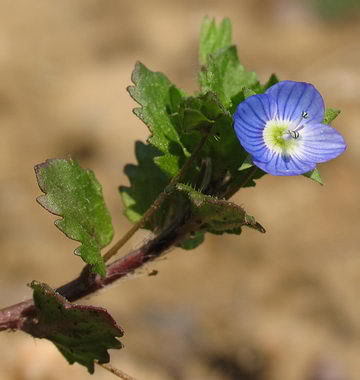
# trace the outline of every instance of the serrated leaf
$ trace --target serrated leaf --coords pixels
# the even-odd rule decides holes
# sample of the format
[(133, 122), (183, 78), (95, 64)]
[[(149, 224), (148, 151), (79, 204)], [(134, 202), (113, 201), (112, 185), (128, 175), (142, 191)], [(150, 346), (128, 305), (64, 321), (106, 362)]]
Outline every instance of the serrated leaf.
[(265, 229), (251, 216), (247, 214), (243, 208), (233, 203), (206, 195), (185, 184), (178, 184), (176, 187), (178, 191), (182, 192), (187, 196), (191, 203), (193, 215), (199, 219), (199, 224), (201, 223), (203, 229), (214, 234), (231, 233), (239, 234), (243, 225), (257, 230), (264, 233)]
[(304, 176), (311, 179), (312, 180), (320, 184), (320, 185), (324, 185), (324, 184), (319, 171), (316, 167), (315, 169), (309, 172), (303, 174), (303, 176)]
[(329, 124), (340, 114), (341, 110), (338, 109), (328, 108), (325, 111), (324, 119), (323, 123), (325, 124)]
[[(241, 145), (235, 134), (233, 126), (233, 120), (230, 114), (224, 108), (217, 97), (213, 92), (186, 99), (180, 106), (180, 114), (182, 114), (181, 110), (186, 108), (188, 110), (193, 109), (202, 113), (206, 118), (212, 121), (201, 130), (202, 124), (198, 124), (198, 130), (193, 130), (191, 134), (188, 133), (181, 135), (181, 143), (190, 153), (194, 148), (202, 137), (202, 133), (210, 126), (211, 130), (211, 135), (208, 139), (203, 149), (199, 155), (203, 163), (206, 163), (208, 170), (200, 170), (199, 176), (201, 180), (197, 182), (193, 181), (194, 176), (186, 178), (187, 182), (198, 188), (200, 187), (215, 196), (221, 196), (227, 191), (223, 188), (224, 178), (228, 178), (230, 182), (234, 178), (237, 182), (237, 177), (242, 177), (243, 173), (239, 173), (239, 167), (241, 166), (248, 154)], [(259, 170), (256, 174), (255, 178), (259, 178), (266, 173)], [(209, 179), (205, 182), (209, 185), (204, 188), (204, 180), (203, 175), (206, 174)], [(256, 185), (254, 181), (249, 181), (246, 186)], [(185, 122), (180, 115), (180, 125)]]
[(224, 48), (231, 45), (232, 33), (231, 21), (227, 18), (223, 19), (219, 25), (217, 26), (214, 19), (212, 19), (205, 17), (202, 24), (200, 33), (199, 52), (199, 60), (201, 64), (206, 64), (208, 56), (215, 53), (220, 49)]
[(103, 276), (105, 275), (105, 265), (100, 250), (111, 242), (113, 235), (113, 229), (110, 216), (103, 198), (101, 186), (96, 179), (92, 171), (81, 168), (77, 162), (70, 159), (51, 159), (34, 167), (38, 183), (40, 188), (45, 194), (37, 198), (39, 204), (52, 213), (63, 218), (55, 220), (55, 225), (68, 237), (83, 244), (74, 251), (75, 254), (80, 255), (85, 262), (91, 265), (93, 270)]
[(199, 76), (200, 90), (204, 93), (211, 91), (216, 93), (224, 107), (228, 109), (232, 106), (232, 98), (238, 94), (245, 87), (250, 89), (258, 83), (257, 77), (255, 73), (246, 71), (244, 67), (240, 64), (236, 48), (235, 46), (229, 46), (208, 57), (207, 65), (202, 67)]
[(123, 336), (123, 332), (110, 315), (105, 309), (92, 306), (72, 304), (58, 293), (45, 284), (33, 281), (30, 286), (34, 290), (33, 296), (36, 309), (36, 314), (32, 321), (24, 323), (23, 330), (37, 338), (44, 338), (49, 340), (54, 343), (70, 364), (72, 364), (76, 362), (86, 367), (91, 375), (94, 371), (94, 360), (104, 363), (109, 362), (109, 358), (108, 349), (120, 349), (123, 345), (115, 338)]
[(135, 86), (129, 86), (128, 91), (133, 99), (142, 106), (139, 108), (135, 108), (134, 112), (148, 127), (152, 134), (148, 141), (162, 153), (156, 162), (163, 170), (171, 176), (176, 175), (185, 157), (179, 140), (179, 136), (172, 119), (172, 115), (177, 104), (183, 96), (182, 92), (173, 85), (164, 74), (157, 72), (153, 72), (148, 69), (142, 63), (137, 63), (132, 75), (132, 80)]

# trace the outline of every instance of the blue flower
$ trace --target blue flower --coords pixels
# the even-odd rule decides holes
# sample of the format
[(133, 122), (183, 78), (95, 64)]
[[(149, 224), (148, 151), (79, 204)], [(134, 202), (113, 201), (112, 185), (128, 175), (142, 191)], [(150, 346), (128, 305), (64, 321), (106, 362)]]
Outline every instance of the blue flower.
[(282, 81), (269, 88), (264, 94), (255, 95), (248, 98), (239, 105), (234, 115), (234, 126), (236, 134), (242, 146), (252, 157), (253, 163), (264, 171), (274, 175), (299, 175), (315, 169), (317, 163), (325, 162), (338, 156), (346, 149), (346, 144), (342, 136), (332, 127), (323, 123), (324, 115), (324, 103), (320, 94), (313, 85), (304, 82)]

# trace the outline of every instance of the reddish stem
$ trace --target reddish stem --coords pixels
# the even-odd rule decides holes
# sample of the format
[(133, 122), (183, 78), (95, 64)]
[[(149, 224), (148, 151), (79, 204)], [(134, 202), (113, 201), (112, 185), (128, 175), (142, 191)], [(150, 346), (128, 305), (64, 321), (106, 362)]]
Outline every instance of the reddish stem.
[[(194, 226), (189, 222), (178, 221), (177, 223), (138, 249), (132, 251), (123, 257), (107, 265), (106, 277), (102, 277), (91, 272), (89, 266), (85, 266), (79, 276), (75, 279), (57, 289), (57, 291), (67, 299), (72, 302), (89, 295), (111, 284), (115, 281), (133, 272), (148, 262), (157, 258), (184, 238), (191, 230)], [(28, 318), (34, 315), (35, 307), (32, 299), (1, 309), (0, 312), (0, 331), (10, 329), (17, 330), (21, 330)]]

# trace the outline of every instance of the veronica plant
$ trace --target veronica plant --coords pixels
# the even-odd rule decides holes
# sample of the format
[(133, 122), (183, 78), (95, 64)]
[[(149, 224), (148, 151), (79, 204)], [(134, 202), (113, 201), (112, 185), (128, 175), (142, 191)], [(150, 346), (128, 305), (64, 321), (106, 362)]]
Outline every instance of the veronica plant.
[[(242, 207), (227, 200), (243, 187), (253, 187), (259, 179), (267, 173), (275, 175), (303, 175), (322, 183), (316, 164), (338, 156), (346, 148), (342, 136), (328, 125), (340, 112), (332, 109), (324, 110), (324, 103), (318, 91), (310, 84), (287, 81), (279, 82), (275, 74), (264, 84), (260, 83), (255, 73), (246, 70), (239, 61), (236, 48), (232, 43), (230, 21), (226, 18), (219, 25), (206, 17), (201, 28), (199, 58), (199, 92), (190, 96), (174, 85), (164, 74), (152, 71), (140, 63), (136, 64), (132, 77), (133, 85), (128, 88), (129, 93), (140, 106), (133, 111), (149, 128), (150, 136), (146, 143), (135, 142), (137, 163), (124, 166), (130, 183), (119, 188), (125, 214), (134, 226), (105, 252), (113, 237), (113, 225), (102, 194), (101, 186), (91, 171), (84, 169), (72, 159), (51, 159), (35, 167), (37, 181), (43, 194), (37, 200), (46, 209), (60, 218), (54, 224), (68, 237), (81, 243), (74, 251), (86, 264), (79, 277), (56, 289), (40, 282), (32, 281), (33, 299), (0, 310), (0, 330), (21, 330), (35, 337), (51, 340), (70, 363), (78, 362), (93, 373), (95, 363), (102, 364), (110, 360), (107, 349), (123, 347), (118, 339), (124, 332), (104, 309), (94, 306), (78, 305), (73, 302), (96, 292), (168, 252), (169, 248), (176, 246), (186, 250), (195, 248), (202, 243), (207, 233), (220, 235), (226, 233), (239, 235), (245, 226), (264, 234), (265, 228)], [(141, 247), (108, 263), (140, 227), (152, 231), (154, 237)]]

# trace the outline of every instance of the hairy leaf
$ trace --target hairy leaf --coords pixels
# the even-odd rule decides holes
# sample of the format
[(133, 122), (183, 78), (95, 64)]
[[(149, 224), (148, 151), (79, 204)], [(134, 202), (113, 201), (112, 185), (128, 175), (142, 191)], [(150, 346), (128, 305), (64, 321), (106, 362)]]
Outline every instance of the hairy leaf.
[(199, 60), (201, 64), (206, 64), (208, 59), (208, 55), (216, 53), (220, 49), (227, 47), (231, 45), (232, 35), (231, 21), (227, 18), (223, 19), (221, 23), (217, 26), (214, 19), (212, 19), (205, 17), (202, 24), (200, 33), (199, 54)]
[(120, 349), (123, 345), (115, 338), (123, 336), (123, 332), (106, 310), (102, 308), (92, 306), (72, 304), (58, 293), (45, 284), (34, 281), (30, 284), (34, 291), (33, 296), (36, 309), (36, 314), (33, 320), (26, 322), (23, 327), (24, 331), (37, 338), (44, 338), (49, 340), (54, 343), (70, 364), (72, 364), (76, 362), (86, 367), (91, 374), (94, 372), (94, 360), (104, 363), (109, 362), (109, 358), (108, 349)]
[(248, 88), (244, 88), (243, 92), (244, 94), (244, 98), (246, 99), (251, 96), (256, 95), (256, 92), (253, 90)]
[(340, 114), (341, 110), (338, 109), (328, 108), (325, 111), (324, 119), (323, 123), (325, 124), (329, 124)]
[(177, 190), (184, 193), (190, 201), (193, 215), (197, 218), (203, 229), (214, 234), (231, 233), (239, 234), (243, 225), (257, 230), (264, 233), (265, 229), (251, 216), (247, 214), (243, 208), (233, 203), (206, 195), (185, 184), (177, 184)]
[(91, 265), (93, 270), (103, 276), (105, 275), (105, 265), (101, 256), (100, 250), (104, 247), (109, 244), (113, 236), (113, 229), (110, 216), (103, 199), (101, 186), (96, 179), (92, 171), (81, 168), (77, 162), (70, 159), (51, 159), (34, 167), (38, 183), (40, 188), (45, 194), (37, 198), (38, 203), (50, 212), (61, 217), (55, 221), (55, 225), (70, 238), (83, 244), (74, 251), (75, 254), (80, 255), (85, 262)]
[(173, 123), (172, 114), (175, 112), (179, 102), (183, 96), (182, 92), (175, 87), (167, 78), (164, 74), (157, 72), (153, 72), (148, 69), (142, 63), (137, 63), (132, 75), (132, 80), (135, 86), (129, 86), (128, 91), (133, 99), (142, 106), (134, 109), (134, 113), (147, 125), (152, 135), (149, 139), (150, 143), (162, 153), (154, 160), (161, 169), (166, 173), (171, 176), (175, 175), (178, 171), (185, 156), (180, 142), (178, 133)]
[(226, 108), (230, 108), (232, 105), (232, 98), (238, 94), (244, 87), (251, 89), (258, 84), (256, 73), (246, 71), (244, 67), (240, 64), (235, 45), (220, 50), (216, 53), (209, 56), (207, 65), (202, 67), (199, 76), (200, 87), (202, 92), (205, 93), (209, 91), (216, 93), (222, 103)]

